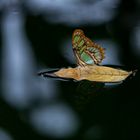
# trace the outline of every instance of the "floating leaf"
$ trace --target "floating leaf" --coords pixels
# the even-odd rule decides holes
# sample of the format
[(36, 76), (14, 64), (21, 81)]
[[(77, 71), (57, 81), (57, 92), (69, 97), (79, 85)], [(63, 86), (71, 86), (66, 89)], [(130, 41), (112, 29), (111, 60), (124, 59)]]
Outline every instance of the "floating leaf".
[(61, 69), (53, 74), (57, 76), (58, 77), (67, 78), (71, 78), (78, 81), (82, 80), (86, 80), (98, 82), (119, 82), (125, 80), (131, 73), (132, 75), (132, 71), (129, 72), (127, 71), (122, 70), (109, 67), (104, 66), (100, 66), (94, 65), (92, 66), (87, 66), (83, 67), (79, 66), (75, 68), (65, 68)]

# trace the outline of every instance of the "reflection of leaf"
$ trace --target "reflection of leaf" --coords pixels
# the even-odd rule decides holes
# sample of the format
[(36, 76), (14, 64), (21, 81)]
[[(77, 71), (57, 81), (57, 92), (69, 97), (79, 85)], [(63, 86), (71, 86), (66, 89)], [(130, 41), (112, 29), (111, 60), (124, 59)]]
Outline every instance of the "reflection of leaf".
[(84, 93), (82, 94), (88, 95), (92, 94), (96, 96), (96, 92), (98, 94), (97, 92), (103, 88), (105, 84), (100, 82), (93, 82), (86, 80), (82, 80), (81, 82), (80, 80), (78, 87), (77, 88), (77, 92)]
[(87, 106), (88, 108), (90, 104), (93, 103), (96, 98), (96, 97), (103, 96), (103, 92), (104, 86), (106, 84), (97, 82), (92, 82), (87, 80), (83, 80), (79, 82), (78, 83), (78, 84), (76, 92), (74, 95), (74, 97), (73, 101), (75, 105), (76, 108), (80, 111), (81, 111), (87, 108)]
[(125, 80), (131, 73), (132, 75), (132, 71), (128, 72), (123, 70), (113, 68), (104, 66), (96, 66), (98, 65), (88, 66), (88, 65), (83, 67), (79, 66), (75, 68), (65, 68), (61, 69), (53, 74), (59, 77), (66, 78), (70, 78), (74, 79), (78, 81), (82, 80), (86, 80), (98, 82), (119, 82)]

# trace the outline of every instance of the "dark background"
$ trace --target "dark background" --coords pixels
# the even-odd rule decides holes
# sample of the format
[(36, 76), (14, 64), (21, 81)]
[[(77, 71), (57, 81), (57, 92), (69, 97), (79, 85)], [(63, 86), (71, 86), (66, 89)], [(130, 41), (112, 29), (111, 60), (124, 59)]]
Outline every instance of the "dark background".
[(129, 1), (125, 0), (80, 0), (74, 1), (54, 0), (31, 0), (27, 1), (3, 0), (0, 3), (0, 32), (1, 80), (0, 107), (0, 140), (19, 140), (32, 139), (36, 140), (57, 139), (73, 139), (96, 140), (117, 140), (140, 139), (139, 130), (140, 132), (140, 114), (139, 110), (140, 104), (140, 97), (139, 93), (140, 77), (139, 70), (135, 76), (130, 77), (121, 84), (111, 85), (93, 84), (87, 81), (82, 82), (64, 81), (53, 79), (49, 79), (37, 76), (37, 73), (45, 69), (68, 67), (75, 66), (75, 61), (72, 50), (71, 41), (72, 33), (74, 29), (79, 28), (83, 30), (88, 37), (97, 42), (106, 48), (106, 57), (102, 65), (112, 65), (129, 70), (139, 69), (140, 65), (140, 4), (139, 0)]

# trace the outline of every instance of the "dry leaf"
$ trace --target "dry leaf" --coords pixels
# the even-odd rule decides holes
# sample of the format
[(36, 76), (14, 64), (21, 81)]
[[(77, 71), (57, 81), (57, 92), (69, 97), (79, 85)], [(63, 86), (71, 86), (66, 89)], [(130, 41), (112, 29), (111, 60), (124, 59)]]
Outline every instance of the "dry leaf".
[(119, 82), (125, 80), (131, 73), (132, 75), (132, 71), (129, 72), (127, 71), (122, 70), (109, 67), (103, 66), (99, 66), (95, 65), (89, 66), (88, 65), (83, 67), (79, 66), (75, 68), (63, 68), (56, 72), (54, 72), (55, 75), (62, 78), (70, 78), (74, 79), (78, 81), (82, 80), (86, 80), (100, 82)]

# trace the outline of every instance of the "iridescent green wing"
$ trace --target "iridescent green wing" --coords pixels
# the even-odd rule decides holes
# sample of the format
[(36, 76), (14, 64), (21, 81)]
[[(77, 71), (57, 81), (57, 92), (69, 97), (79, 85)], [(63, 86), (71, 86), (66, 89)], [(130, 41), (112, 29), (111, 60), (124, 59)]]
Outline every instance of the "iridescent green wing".
[(77, 29), (73, 32), (72, 39), (72, 43), (73, 49), (77, 62), (78, 65), (83, 66), (88, 65), (92, 65), (101, 63), (101, 62), (104, 58), (104, 49), (97, 44), (93, 42), (88, 38), (85, 36), (83, 31), (79, 29)]

